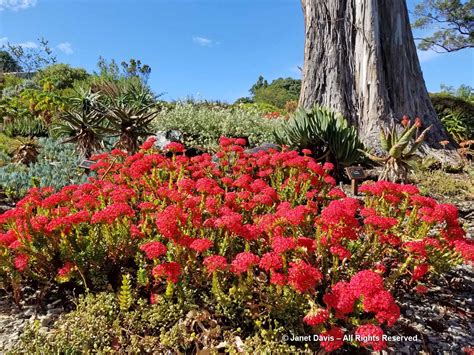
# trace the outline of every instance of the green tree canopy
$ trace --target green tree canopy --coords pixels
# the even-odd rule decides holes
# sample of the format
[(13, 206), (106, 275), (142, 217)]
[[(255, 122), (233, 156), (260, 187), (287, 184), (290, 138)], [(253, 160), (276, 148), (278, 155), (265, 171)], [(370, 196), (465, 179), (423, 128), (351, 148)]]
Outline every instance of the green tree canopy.
[(9, 52), (2, 50), (0, 50), (0, 73), (6, 73), (19, 72), (21, 71), (21, 67), (18, 63), (12, 56)]
[(422, 50), (433, 50), (437, 52), (452, 52), (467, 48), (474, 48), (474, 0), (463, 1), (459, 0), (424, 0), (417, 5), (414, 12), (415, 20), (413, 27), (420, 29), (426, 29), (431, 28), (435, 30), (431, 35), (420, 39), (418, 47)]
[(269, 84), (261, 75), (256, 83), (252, 87), (250, 91), (253, 101), (257, 103), (267, 103), (282, 109), (285, 108), (285, 104), (289, 101), (297, 101), (299, 98), (301, 87), (301, 80), (292, 78), (279, 78), (273, 81)]
[(60, 63), (58, 64), (54, 64), (42, 69), (34, 76), (34, 80), (35, 80), (41, 83), (45, 82), (49, 82), (53, 85), (55, 89), (64, 89), (73, 87), (74, 82), (86, 80), (90, 76), (85, 69), (81, 68), (74, 68), (67, 64)]

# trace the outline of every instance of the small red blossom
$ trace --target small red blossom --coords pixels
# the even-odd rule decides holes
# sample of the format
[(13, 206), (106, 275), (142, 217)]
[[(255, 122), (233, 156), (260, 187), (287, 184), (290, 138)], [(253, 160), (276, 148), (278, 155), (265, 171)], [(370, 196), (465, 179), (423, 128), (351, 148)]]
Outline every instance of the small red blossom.
[(294, 249), (296, 246), (296, 244), (292, 238), (281, 237), (277, 236), (277, 237), (273, 238), (272, 247), (275, 253), (279, 253), (278, 254), (286, 252), (286, 251)]
[(58, 274), (57, 272), (58, 277), (68, 277), (75, 267), (75, 265), (74, 264), (70, 262), (66, 262), (59, 270), (58, 268)]
[(416, 266), (415, 266), (412, 277), (413, 280), (416, 281), (420, 279), (426, 274), (428, 273), (429, 269), (429, 265), (427, 264), (421, 264)]
[(212, 273), (218, 270), (225, 270), (228, 266), (226, 258), (222, 256), (218, 255), (213, 255), (205, 258), (203, 262), (206, 268), (209, 273)]
[(329, 313), (327, 310), (323, 309), (318, 309), (314, 310), (311, 310), (303, 319), (303, 321), (307, 324), (311, 326), (316, 326), (325, 322), (329, 319)]
[(157, 278), (165, 277), (167, 281), (174, 283), (177, 283), (180, 275), (181, 275), (181, 266), (179, 263), (175, 262), (170, 262), (166, 263), (160, 264), (154, 267), (152, 271), (152, 275)]
[(201, 253), (209, 249), (213, 246), (214, 243), (210, 240), (206, 239), (202, 238), (204, 239), (197, 239), (193, 241), (190, 245), (190, 248), (198, 252), (202, 252)]
[(344, 335), (343, 331), (339, 328), (334, 326), (327, 331), (320, 334), (322, 339), (324, 339), (325, 340), (321, 340), (320, 344), (326, 351), (330, 352), (339, 349), (344, 343), (343, 339)]
[(287, 279), (285, 275), (281, 273), (276, 272), (272, 272), (271, 275), (270, 279), (270, 283), (277, 286), (285, 286), (287, 282)]
[(181, 143), (175, 142), (171, 142), (164, 147), (164, 151), (165, 150), (175, 153), (180, 153), (184, 152), (185, 148), (184, 147)]
[(243, 273), (243, 272), (247, 272), (251, 267), (259, 263), (259, 259), (260, 260), (258, 256), (250, 252), (243, 252), (238, 254), (237, 254), (231, 265), (231, 271), (236, 274), (239, 275)]
[(416, 116), (415, 121), (414, 125), (418, 128), (421, 128), (423, 126), (423, 122), (422, 122), (421, 118), (417, 117)]
[(319, 270), (302, 260), (296, 262), (291, 262), (290, 267), (288, 273), (288, 282), (297, 292), (302, 293), (314, 289), (314, 288), (320, 279), (321, 281), (322, 275)]
[(281, 255), (278, 254), (274, 252), (270, 252), (263, 255), (260, 260), (259, 265), (260, 268), (267, 271), (274, 270), (278, 270), (282, 268), (283, 266), (283, 261)]
[(166, 246), (160, 242), (156, 241), (152, 241), (147, 243), (140, 246), (140, 250), (144, 251), (148, 259), (154, 259), (158, 257), (166, 254), (167, 250)]
[(406, 115), (404, 115), (401, 121), (401, 124), (405, 127), (406, 127), (410, 124), (410, 120), (408, 116)]
[(415, 289), (416, 292), (420, 294), (426, 294), (424, 293), (428, 292), (428, 288), (426, 286), (419, 284), (418, 284)]
[(17, 270), (21, 272), (23, 272), (28, 266), (29, 256), (25, 254), (20, 254), (16, 256), (14, 260), (14, 265)]
[(157, 141), (156, 137), (150, 137), (141, 145), (140, 149), (143, 150), (148, 150), (154, 147), (155, 142)]
[(379, 327), (375, 325), (371, 324), (360, 325), (356, 330), (356, 337), (364, 347), (372, 347), (374, 351), (380, 351), (386, 348), (386, 343), (382, 338), (383, 334), (384, 336), (383, 330)]

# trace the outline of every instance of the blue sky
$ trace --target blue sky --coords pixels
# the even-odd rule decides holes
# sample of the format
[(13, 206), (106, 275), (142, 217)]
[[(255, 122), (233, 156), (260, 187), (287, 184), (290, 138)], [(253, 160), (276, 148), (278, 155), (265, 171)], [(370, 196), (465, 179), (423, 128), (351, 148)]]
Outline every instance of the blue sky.
[[(0, 42), (9, 41), (16, 44), (32, 45), (37, 38), (46, 37), (54, 48), (59, 61), (94, 70), (99, 56), (120, 61), (132, 58), (140, 59), (152, 67), (150, 83), (156, 93), (166, 93), (165, 99), (177, 99), (191, 96), (195, 98), (218, 99), (231, 102), (239, 97), (248, 95), (248, 90), (260, 74), (270, 80), (279, 77), (299, 77), (298, 65), (302, 65), (304, 33), (302, 13), (299, 0), (0, 0)], [(440, 55), (428, 52), (419, 54), (425, 80), (430, 91), (439, 91), (440, 83), (458, 87), (461, 83), (474, 86), (474, 50), (465, 50), (460, 52)], [(409, 6), (413, 6), (416, 0), (408, 0)]]

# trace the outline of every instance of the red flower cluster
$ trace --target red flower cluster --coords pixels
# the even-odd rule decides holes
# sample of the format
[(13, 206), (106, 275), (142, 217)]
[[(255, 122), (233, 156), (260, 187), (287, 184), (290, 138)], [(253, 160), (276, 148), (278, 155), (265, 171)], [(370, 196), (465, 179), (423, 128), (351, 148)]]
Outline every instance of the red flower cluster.
[(140, 246), (140, 250), (144, 251), (148, 259), (154, 259), (158, 257), (166, 254), (167, 250), (166, 246), (164, 245), (160, 242), (156, 241), (152, 241), (152, 242), (147, 243)]
[(181, 266), (179, 263), (175, 262), (170, 262), (166, 263), (160, 264), (153, 268), (152, 273), (153, 277), (159, 278), (164, 277), (168, 281), (173, 283), (177, 283), (180, 275), (181, 275)]
[[(415, 186), (380, 182), (360, 186), (366, 196), (364, 201), (346, 197), (341, 190), (334, 188), (335, 180), (329, 175), (333, 164), (319, 164), (305, 151), (303, 156), (294, 151), (261, 151), (249, 154), (244, 151), (245, 139), (221, 138), (217, 160), (208, 154), (187, 158), (182, 145), (173, 143), (166, 147), (166, 155), (159, 154), (152, 141), (146, 142), (138, 153), (128, 156), (120, 151), (97, 156), (94, 168), (103, 179), (90, 178), (86, 184), (69, 186), (55, 193), (51, 188), (34, 189), (13, 209), (0, 216), (0, 250), (2, 267), (26, 278), (30, 275), (40, 275), (47, 279), (56, 273), (59, 279), (81, 277), (87, 281), (107, 269), (129, 268), (135, 264), (145, 291), (157, 296), (164, 291), (163, 283), (176, 283), (175, 288), (197, 289), (204, 293), (215, 293), (216, 302), (233, 297), (265, 303), (264, 294), (278, 292), (283, 304), (293, 307), (294, 302), (309, 302), (310, 312), (301, 315), (302, 320), (332, 340), (322, 340), (321, 345), (330, 351), (342, 346), (342, 330), (345, 324), (363, 335), (378, 334), (378, 329), (365, 326), (368, 321), (376, 326), (384, 324), (393, 325), (399, 316), (399, 309), (390, 293), (385, 290), (395, 279), (414, 280), (416, 289), (423, 292), (423, 285), (415, 284), (427, 277), (443, 261), (453, 265), (461, 260), (474, 261), (474, 247), (459, 224), (457, 210), (451, 205), (438, 204), (435, 200), (421, 196)], [(377, 349), (385, 344), (369, 341), (362, 344)], [(262, 309), (271, 309), (271, 305), (262, 304)], [(322, 300), (313, 295), (324, 295)], [(43, 262), (54, 259), (55, 263)]]

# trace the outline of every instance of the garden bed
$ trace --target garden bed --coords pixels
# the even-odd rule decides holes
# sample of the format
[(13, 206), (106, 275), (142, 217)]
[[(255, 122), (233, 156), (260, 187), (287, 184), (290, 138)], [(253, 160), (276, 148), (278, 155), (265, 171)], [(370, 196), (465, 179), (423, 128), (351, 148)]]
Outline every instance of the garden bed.
[[(329, 174), (332, 164), (319, 165), (310, 156), (288, 151), (261, 151), (246, 155), (242, 141), (222, 138), (216, 164), (210, 154), (191, 158), (181, 155), (183, 146), (175, 142), (166, 147), (167, 156), (157, 154), (150, 140), (132, 157), (118, 150), (93, 158), (98, 161), (92, 168), (102, 177), (81, 185), (68, 186), (56, 193), (49, 190), (34, 190), (11, 211), (2, 216), (4, 261), (17, 302), (26, 306), (20, 312), (4, 297), (2, 301), (4, 323), (10, 322), (1, 338), (5, 347), (13, 344), (22, 325), (38, 316), (39, 321), (29, 326), (19, 347), (30, 351), (78, 351), (111, 349), (118, 352), (139, 351), (197, 351), (201, 348), (258, 352), (267, 350), (296, 352), (319, 349), (319, 342), (302, 343), (285, 337), (319, 334), (325, 337), (341, 334), (378, 334), (416, 336), (420, 342), (346, 341), (322, 341), (321, 346), (328, 350), (353, 353), (356, 345), (371, 351), (386, 348), (395, 352), (430, 351), (460, 351), (469, 343), (472, 309), (472, 269), (460, 263), (472, 261), (471, 236), (465, 237), (456, 208), (419, 195), (416, 186), (382, 182), (364, 185), (360, 199), (353, 199), (335, 186), (335, 181)], [(71, 312), (71, 295), (86, 291), (90, 294), (77, 303), (77, 310)], [(467, 211), (461, 216), (470, 220), (472, 213)]]

